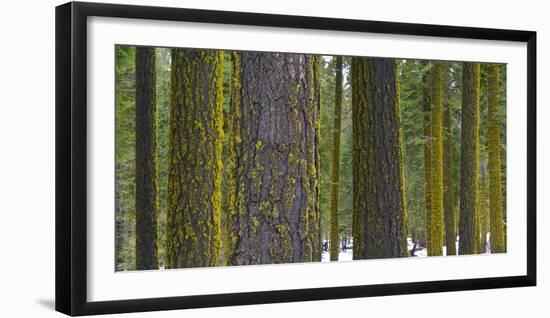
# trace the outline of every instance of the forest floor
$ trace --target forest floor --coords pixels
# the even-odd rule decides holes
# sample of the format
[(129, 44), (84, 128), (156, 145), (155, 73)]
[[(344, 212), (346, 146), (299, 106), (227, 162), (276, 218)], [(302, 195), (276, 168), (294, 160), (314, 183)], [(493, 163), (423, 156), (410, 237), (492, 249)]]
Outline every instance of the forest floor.
[[(340, 251), (338, 261), (353, 261), (353, 252), (352, 247), (344, 251), (342, 250)], [(427, 249), (421, 246), (417, 246), (414, 256), (417, 257), (427, 257)], [(330, 262), (330, 253), (327, 251), (322, 251), (322, 262)], [(409, 253), (412, 250), (414, 245), (411, 238), (407, 239)], [(443, 246), (443, 255), (447, 255), (446, 252), (446, 246)], [(456, 246), (457, 251), (458, 249), (459, 241), (457, 237)], [(487, 237), (487, 243), (489, 240), (489, 234)]]

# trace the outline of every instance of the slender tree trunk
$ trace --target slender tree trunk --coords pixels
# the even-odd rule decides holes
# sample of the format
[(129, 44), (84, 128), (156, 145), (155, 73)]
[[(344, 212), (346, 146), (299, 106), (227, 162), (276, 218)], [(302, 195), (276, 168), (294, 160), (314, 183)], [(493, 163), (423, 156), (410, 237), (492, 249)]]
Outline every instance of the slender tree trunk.
[[(431, 97), (431, 76), (429, 70), (426, 70), (422, 76), (423, 90), (423, 103), (424, 121), (424, 166), (425, 178), (424, 182), (425, 200), (425, 233), (426, 245), (430, 252), (431, 240), (431, 222), (432, 200), (431, 191), (432, 193), (432, 161), (431, 156), (432, 152), (431, 141), (431, 104), (432, 106)], [(424, 62), (424, 67), (428, 68), (428, 63)]]
[(488, 186), (487, 179), (487, 163), (485, 162), (484, 164), (480, 164), (479, 191), (479, 203), (478, 208), (480, 224), (479, 223), (480, 233), (481, 253), (487, 253), (487, 237), (489, 221), (489, 214), (488, 199), (487, 190)]
[(340, 164), (340, 146), (342, 106), (342, 56), (338, 56), (336, 59), (335, 100), (333, 135), (333, 148), (332, 169), (330, 193), (330, 261), (337, 261), (339, 253), (339, 245), (338, 243), (340, 239), (339, 232), (339, 222), (338, 218), (339, 206), (339, 186)]
[(371, 59), (361, 58), (352, 58), (352, 82), (353, 94), (352, 98), (353, 114), (353, 179), (354, 183), (353, 215), (354, 259), (401, 257), (408, 256), (406, 236), (406, 218), (403, 166), (402, 165), (402, 138), (401, 134), (397, 67), (394, 59), (380, 58)]
[[(115, 178), (115, 243), (115, 270), (118, 271), (125, 270), (127, 265), (125, 262), (124, 252), (124, 248), (128, 243), (125, 239), (125, 233), (126, 215), (122, 200), (120, 180), (121, 178), (119, 173), (115, 173)], [(119, 168), (120, 164), (117, 164), (117, 170), (122, 170)]]
[(488, 70), (488, 125), (489, 153), (490, 203), (490, 227), (491, 253), (501, 253), (506, 252), (506, 248), (504, 228), (503, 202), (501, 168), (500, 137), (500, 127), (501, 123), (499, 94), (500, 88), (500, 65), (492, 64), (487, 66)]
[(441, 256), (443, 252), (444, 218), (443, 191), (443, 132), (442, 125), (443, 121), (442, 88), (442, 67), (441, 62), (435, 62), (431, 71), (432, 80), (431, 81), (431, 100), (432, 104), (431, 111), (431, 122), (432, 134), (431, 144), (432, 152), (431, 156), (432, 162), (431, 166), (432, 170), (432, 186), (431, 197), (432, 197), (430, 234), (431, 243), (428, 247), (428, 254), (431, 256)]
[(463, 63), (462, 113), (461, 142), (461, 174), (460, 197), (459, 244), (459, 254), (474, 254), (476, 246), (475, 238), (478, 197), (478, 145), (479, 123), (479, 101), (480, 79), (480, 65), (476, 63)]
[(137, 47), (135, 59), (136, 71), (136, 99), (135, 108), (136, 124), (135, 128), (136, 144), (136, 177), (135, 181), (136, 187), (135, 191), (136, 201), (136, 270), (154, 269), (158, 268), (157, 225), (157, 217), (159, 209), (158, 186), (157, 133), (156, 121), (157, 117), (156, 110), (156, 52), (155, 48)]
[(167, 268), (215, 266), (219, 264), (220, 228), (220, 198), (222, 166), (221, 159), (223, 132), (222, 128), (223, 82), (223, 52), (217, 51), (186, 49), (172, 49), (172, 93), (170, 109), (168, 197), (167, 210)]
[(443, 177), (444, 187), (445, 233), (446, 255), (457, 255), (456, 246), (456, 229), (453, 204), (454, 200), (453, 195), (452, 168), (453, 163), (452, 159), (452, 155), (451, 114), (451, 110), (450, 106), (447, 102), (444, 107), (443, 118), (443, 135), (444, 139), (443, 152), (443, 165), (444, 173)]
[(243, 52), (234, 54), (230, 114), (229, 145), (230, 179), (228, 183), (230, 200), (231, 244), (230, 264), (237, 265), (319, 261), (321, 253), (319, 226), (319, 75), (319, 57), (303, 54)]

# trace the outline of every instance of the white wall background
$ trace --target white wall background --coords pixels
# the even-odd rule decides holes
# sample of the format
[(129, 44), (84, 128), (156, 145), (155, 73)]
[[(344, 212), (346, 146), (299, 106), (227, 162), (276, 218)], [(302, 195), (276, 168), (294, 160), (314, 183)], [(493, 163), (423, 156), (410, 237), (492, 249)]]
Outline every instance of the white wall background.
[[(0, 91), (0, 317), (63, 317), (54, 310), (54, 49), (54, 7), (63, 1), (26, 0), (9, 2), (1, 9)], [(517, 317), (528, 316), (543, 317), (550, 313), (547, 301), (550, 294), (550, 272), (544, 266), (550, 255), (547, 245), (550, 240), (549, 232), (542, 231), (550, 226), (550, 219), (544, 212), (550, 207), (549, 196), (546, 192), (550, 178), (550, 166), (541, 164), (550, 161), (550, 146), (544, 142), (550, 137), (550, 125), (543, 125), (550, 111), (544, 106), (550, 102), (550, 92), (546, 89), (550, 84), (549, 64), (545, 57), (550, 56), (550, 26), (544, 1), (495, 1), (463, 0), (459, 2), (426, 1), (422, 3), (403, 0), (367, 2), (348, 0), (333, 1), (309, 0), (246, 1), (200, 0), (121, 1), (111, 0), (118, 3), (150, 4), (181, 7), (364, 19), (484, 27), (534, 30), (538, 32), (538, 163), (538, 269), (538, 287), (493, 290), (307, 302), (119, 315), (115, 317), (208, 317), (212, 316), (235, 317), (280, 317), (302, 315), (313, 317), (337, 317), (349, 314), (419, 317), (479, 317), (484, 316)]]

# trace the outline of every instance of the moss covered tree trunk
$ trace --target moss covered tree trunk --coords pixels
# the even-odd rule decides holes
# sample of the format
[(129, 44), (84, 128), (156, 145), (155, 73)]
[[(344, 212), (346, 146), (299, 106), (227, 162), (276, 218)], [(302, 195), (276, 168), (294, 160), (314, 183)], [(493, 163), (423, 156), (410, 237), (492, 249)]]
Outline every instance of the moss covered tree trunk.
[(222, 169), (221, 158), (223, 132), (222, 127), (222, 107), (223, 53), (216, 51), (185, 49), (172, 49), (172, 78), (169, 133), (169, 163), (167, 217), (167, 268), (215, 266), (219, 264), (220, 226), (220, 194)]
[(336, 64), (335, 68), (336, 72), (335, 85), (335, 97), (333, 135), (333, 148), (332, 169), (330, 193), (330, 261), (338, 261), (340, 240), (339, 231), (339, 186), (340, 164), (340, 147), (342, 107), (342, 57), (339, 55), (336, 59)]
[(480, 242), (480, 253), (487, 253), (487, 241), (486, 237), (489, 230), (489, 217), (488, 196), (487, 191), (488, 185), (487, 178), (487, 165), (485, 161), (485, 164), (480, 164), (479, 187), (479, 197), (478, 212), (479, 216)]
[(406, 236), (406, 217), (403, 168), (402, 163), (402, 140), (400, 124), (399, 91), (396, 63), (394, 59), (380, 59), (352, 58), (352, 77), (353, 137), (353, 182), (354, 186), (353, 215), (354, 259), (401, 257), (408, 256)]
[(459, 254), (474, 254), (476, 251), (476, 220), (478, 200), (478, 157), (479, 113), (480, 68), (480, 65), (476, 63), (463, 63), (462, 113), (461, 142), (461, 162), (460, 207), (459, 232)]
[(136, 176), (135, 180), (136, 224), (136, 270), (158, 269), (157, 224), (157, 216), (159, 208), (158, 193), (158, 179), (156, 109), (156, 53), (155, 48), (137, 47), (135, 58), (136, 75), (135, 73), (136, 85), (135, 114), (136, 121), (135, 128), (136, 143), (135, 152)]
[(431, 208), (430, 243), (428, 246), (428, 255), (433, 256), (441, 256), (443, 252), (444, 225), (443, 184), (443, 119), (442, 76), (442, 66), (441, 62), (435, 62), (431, 71), (431, 101), (432, 105), (431, 110), (431, 147), (432, 151), (431, 156), (432, 162), (431, 166), (432, 182), (432, 189), (431, 193), (432, 203)]
[(451, 115), (451, 106), (446, 102), (443, 112), (443, 135), (444, 139), (443, 150), (443, 169), (444, 197), (445, 235), (446, 255), (457, 255), (456, 246), (456, 229), (453, 204), (454, 200), (453, 189), (453, 174), (452, 145), (451, 122), (452, 124)]
[(231, 235), (229, 263), (234, 265), (282, 263), (319, 261), (321, 252), (319, 228), (319, 76), (319, 57), (302, 54), (243, 52), (233, 54), (233, 66), (229, 134), (229, 161), (231, 165), (228, 184)]
[[(431, 128), (431, 109), (432, 105), (431, 100), (431, 78), (429, 70), (426, 70), (422, 76), (423, 92), (422, 91), (424, 119), (424, 171), (425, 173), (424, 178), (425, 208), (425, 230), (426, 246), (430, 249), (431, 225), (432, 197), (431, 195), (432, 189), (432, 161), (431, 156), (432, 152), (431, 141), (432, 137), (431, 136), (432, 129)], [(428, 63), (424, 62), (424, 67), (428, 68)]]
[(499, 96), (500, 90), (500, 65), (492, 64), (487, 66), (488, 72), (488, 128), (489, 150), (489, 184), (490, 227), (491, 253), (501, 253), (506, 251), (504, 227), (503, 198), (502, 187), (500, 141), (500, 129), (501, 125), (500, 104)]

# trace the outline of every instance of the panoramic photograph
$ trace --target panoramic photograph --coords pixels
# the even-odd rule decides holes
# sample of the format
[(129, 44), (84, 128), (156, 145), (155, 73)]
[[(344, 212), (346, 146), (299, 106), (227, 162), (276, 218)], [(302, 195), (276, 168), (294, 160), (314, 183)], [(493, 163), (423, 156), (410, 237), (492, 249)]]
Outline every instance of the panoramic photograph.
[(397, 258), (416, 258), (440, 256), (483, 255), (506, 252), (506, 65), (496, 63), (357, 56), (339, 56), (290, 53), (115, 45), (115, 242), (115, 271), (161, 270), (221, 266), (350, 261)]

